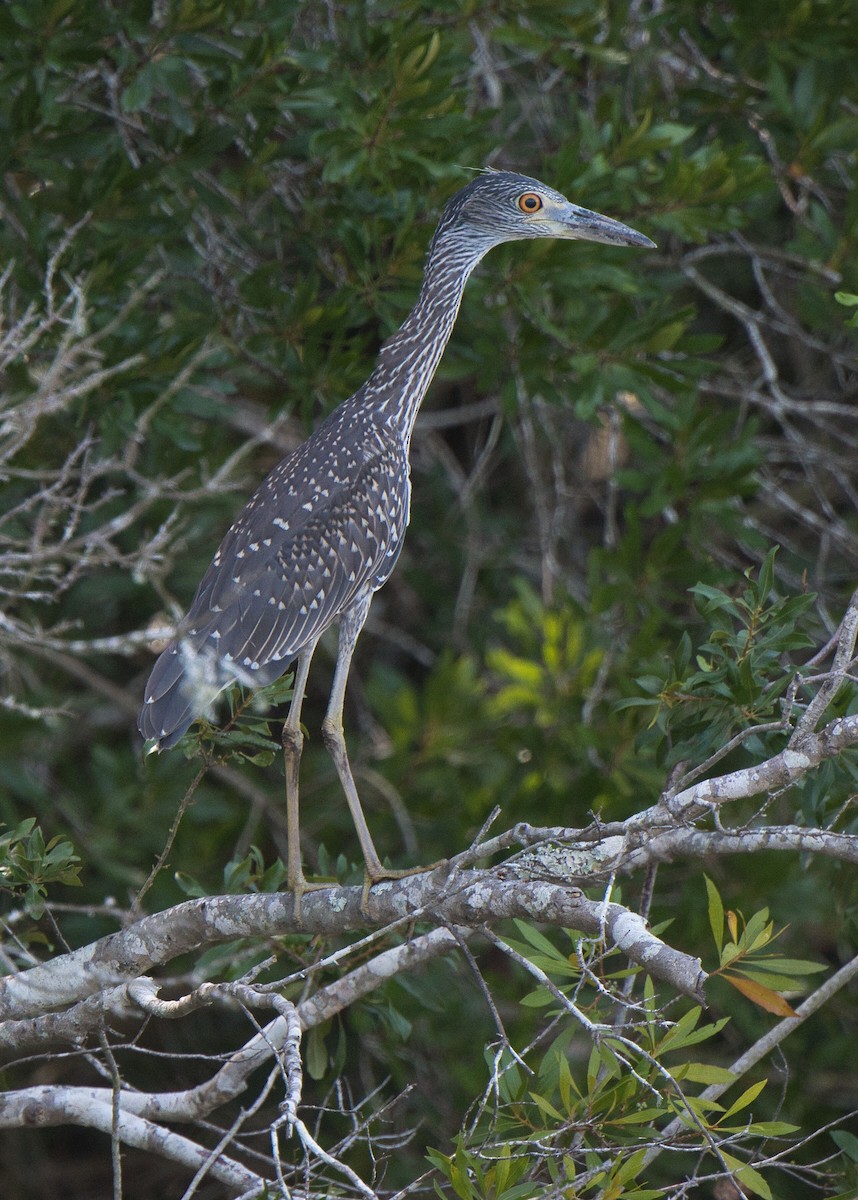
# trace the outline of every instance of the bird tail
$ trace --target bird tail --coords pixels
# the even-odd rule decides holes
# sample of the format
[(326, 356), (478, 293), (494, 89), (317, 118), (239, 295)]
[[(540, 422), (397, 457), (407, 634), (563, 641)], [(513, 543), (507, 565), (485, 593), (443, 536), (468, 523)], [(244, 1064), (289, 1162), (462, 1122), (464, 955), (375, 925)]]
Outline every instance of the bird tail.
[(145, 741), (153, 741), (147, 752), (166, 750), (175, 745), (198, 717), (209, 715), (216, 699), (224, 690), (236, 683), (254, 689), (265, 686), (281, 675), (287, 665), (280, 661), (271, 661), (252, 673), (226, 656), (218, 653), (216, 640), (209, 634), (193, 632), (171, 642), (155, 663), (146, 686), (143, 705), (138, 720), (138, 728)]
[(138, 728), (144, 739), (155, 743), (149, 750), (163, 750), (175, 745), (197, 717), (209, 711), (214, 701), (229, 681), (220, 678), (219, 664), (216, 655), (205, 652), (205, 647), (196, 646), (186, 637), (171, 642), (155, 663), (146, 686), (143, 706), (139, 715)]

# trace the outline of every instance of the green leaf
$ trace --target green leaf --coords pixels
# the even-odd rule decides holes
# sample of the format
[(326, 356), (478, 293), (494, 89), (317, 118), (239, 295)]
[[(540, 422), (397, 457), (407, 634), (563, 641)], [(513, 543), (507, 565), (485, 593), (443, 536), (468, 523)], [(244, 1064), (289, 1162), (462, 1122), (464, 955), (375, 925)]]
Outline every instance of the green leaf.
[(531, 1098), (540, 1110), (552, 1120), (554, 1120), (561, 1124), (565, 1121), (565, 1118), (560, 1112), (547, 1098), (535, 1092), (530, 1093)]
[(672, 1070), (674, 1077), (702, 1084), (719, 1084), (724, 1083), (729, 1084), (735, 1081), (735, 1075), (729, 1070), (709, 1064), (699, 1063), (684, 1063)]
[(567, 959), (548, 938), (530, 924), (516, 918), (514, 923), (521, 936), (534, 948), (550, 959), (559, 959), (565, 964)]
[(759, 966), (754, 959), (745, 961), (741, 966), (732, 966), (730, 973), (734, 977), (738, 975), (754, 981), (771, 990), (780, 992), (797, 991), (802, 991), (804, 986), (800, 979), (776, 972), (773, 968), (775, 964), (767, 964), (763, 967)]
[(743, 1109), (749, 1107), (765, 1088), (766, 1084), (766, 1080), (761, 1080), (747, 1088), (729, 1108), (724, 1112), (724, 1119), (727, 1119)]
[(525, 994), (520, 998), (519, 1002), (522, 1006), (530, 1008), (543, 1008), (553, 1003), (557, 1004), (557, 999), (551, 991), (544, 987), (539, 987)]
[(149, 65), (142, 68), (135, 78), (124, 90), (121, 97), (121, 107), (124, 112), (135, 112), (145, 108), (152, 100), (154, 77)]
[(702, 1011), (699, 1006), (695, 1006), (682, 1016), (674, 1026), (668, 1030), (657, 1047), (660, 1053), (672, 1052), (711, 1039), (728, 1023), (729, 1018), (724, 1018), (698, 1029), (697, 1027)]
[(759, 1196), (764, 1200), (772, 1200), (772, 1194), (768, 1185), (758, 1171), (726, 1152), (721, 1148), (721, 1154), (725, 1163), (734, 1173), (736, 1178), (742, 1187), (753, 1194)]
[(627, 1125), (644, 1124), (650, 1125), (660, 1118), (664, 1116), (664, 1110), (660, 1108), (647, 1107), (639, 1110), (639, 1111), (615, 1118), (611, 1118), (611, 1124), (621, 1126)]
[(778, 973), (786, 973), (790, 975), (806, 975), (824, 972), (829, 969), (827, 965), (813, 962), (809, 960), (776, 957), (768, 961), (763, 959), (755, 959), (753, 966), (758, 971), (766, 971), (771, 970)]
[(186, 895), (192, 898), (201, 898), (211, 894), (198, 881), (184, 871), (175, 871), (174, 878), (181, 891)]
[(855, 1135), (845, 1130), (836, 1130), (831, 1132), (831, 1137), (840, 1149), (853, 1161), (858, 1163), (858, 1136)]
[(645, 1163), (648, 1152), (646, 1148), (641, 1148), (622, 1161), (620, 1167), (612, 1173), (611, 1180), (624, 1185), (635, 1179)]
[(734, 1131), (761, 1137), (785, 1137), (799, 1131), (801, 1127), (787, 1122), (773, 1121), (755, 1121), (734, 1126), (722, 1125), (719, 1121), (719, 1131)]
[(717, 950), (720, 957), (723, 944), (724, 918), (724, 909), (718, 890), (706, 874), (703, 875), (708, 897), (708, 913), (710, 925)]
[(326, 1022), (321, 1025), (312, 1026), (308, 1036), (303, 1039), (303, 1053), (304, 1061), (308, 1074), (315, 1080), (323, 1080), (328, 1068), (328, 1056), (325, 1041), (325, 1036), (331, 1022)]
[(763, 908), (752, 915), (745, 927), (743, 941), (748, 952), (762, 948), (771, 940), (773, 926), (769, 918), (769, 908)]

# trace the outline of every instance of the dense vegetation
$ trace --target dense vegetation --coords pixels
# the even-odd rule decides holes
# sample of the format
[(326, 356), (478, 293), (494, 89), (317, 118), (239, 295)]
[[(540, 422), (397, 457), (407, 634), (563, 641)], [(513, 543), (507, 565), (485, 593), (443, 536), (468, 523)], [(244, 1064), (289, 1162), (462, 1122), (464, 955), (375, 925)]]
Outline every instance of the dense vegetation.
[[(545, 243), (496, 249), (469, 284), (460, 319), (414, 436), (412, 525), (396, 574), (376, 599), (350, 682), (346, 733), (376, 842), (398, 867), (464, 851), (497, 805), (493, 835), (520, 823), (628, 835), (635, 815), (702, 779), (757, 768), (762, 787), (689, 813), (675, 828), (708, 837), (610, 872), (572, 871), (592, 899), (623, 903), (711, 974), (705, 1011), (586, 930), (507, 922), (368, 993), (304, 1034), (304, 1123), (355, 1178), (281, 1135), (284, 1182), (318, 1195), (390, 1194), (409, 1185), (465, 1200), (685, 1195), (848, 1196), (858, 1184), (855, 973), (856, 751), (850, 748), (858, 570), (856, 307), (858, 303), (858, 23), (848, 0), (652, 3), (242, 0), (102, 4), (34, 0), (0, 6), (0, 266), (2, 273), (0, 445), (0, 864), (3, 971), (11, 975), (196, 896), (278, 889), (285, 841), (278, 729), (289, 677), (261, 713), (244, 703), (227, 737), (207, 730), (170, 754), (142, 759), (134, 721), (157, 642), (183, 613), (221, 535), (255, 482), (368, 374), (377, 348), (413, 303), (432, 225), (447, 197), (484, 165), (521, 170), (653, 237), (658, 253)], [(132, 1086), (145, 1092), (191, 1088), (254, 1032), (235, 1005), (220, 1004), (181, 1022), (117, 1020), (77, 1043), (5, 1042), (4, 1089)], [(4, 1197), (190, 1195), (192, 1172), (118, 1135), (68, 1128), (21, 1131), (0, 1109), (0, 1180)], [(319, 733), (333, 655), (321, 652), (311, 679), (302, 779), (304, 854), (312, 870), (359, 882), (355, 835)], [(173, 998), (265, 963), (263, 983), (318, 962), (356, 934), (315, 935), (311, 927), (205, 945), (156, 975)], [(820, 997), (817, 1010), (732, 1085), (728, 1067), (846, 963), (854, 982)], [(283, 1093), (275, 1088), (226, 1146), (231, 1157), (272, 1180), (270, 1129)], [(416, 922), (283, 988), (297, 1001), (429, 925)], [(238, 1102), (184, 1132), (209, 1147), (239, 1114)], [(241, 1194), (204, 1174), (193, 1195)], [(150, 877), (184, 797), (182, 817), (157, 876)], [(726, 1098), (697, 1101), (701, 1085), (720, 1087)], [(264, 1071), (240, 1103), (261, 1098)]]

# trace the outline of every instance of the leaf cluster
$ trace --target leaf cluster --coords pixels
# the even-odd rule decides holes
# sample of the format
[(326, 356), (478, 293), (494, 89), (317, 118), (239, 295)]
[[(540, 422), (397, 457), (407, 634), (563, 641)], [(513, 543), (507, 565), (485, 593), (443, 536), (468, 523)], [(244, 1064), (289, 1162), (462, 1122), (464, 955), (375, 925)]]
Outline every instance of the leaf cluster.
[(792, 679), (789, 664), (794, 653), (813, 643), (801, 624), (814, 605), (816, 597), (808, 593), (784, 596), (777, 595), (774, 569), (777, 546), (768, 552), (758, 571), (745, 571), (746, 586), (737, 594), (701, 582), (690, 588), (707, 633), (695, 650), (689, 632), (683, 632), (668, 674), (641, 676), (635, 681), (643, 694), (621, 701), (621, 707), (655, 707), (650, 728), (658, 731), (671, 747), (667, 762), (707, 758), (737, 734), (771, 722), (775, 727), (790, 718), (780, 705)]
[(83, 863), (69, 840), (60, 836), (55, 836), (47, 840), (33, 817), (21, 822), (16, 828), (0, 834), (0, 891), (19, 899), (30, 917), (35, 921), (39, 920), (45, 911), (48, 887), (52, 885), (81, 886), (80, 873)]

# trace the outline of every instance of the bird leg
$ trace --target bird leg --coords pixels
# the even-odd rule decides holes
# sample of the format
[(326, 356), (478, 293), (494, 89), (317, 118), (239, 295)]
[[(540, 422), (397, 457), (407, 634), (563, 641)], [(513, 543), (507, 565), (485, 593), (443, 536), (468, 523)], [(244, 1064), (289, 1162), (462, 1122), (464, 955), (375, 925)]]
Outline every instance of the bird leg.
[(292, 699), (282, 733), (286, 787), (288, 855), (287, 860), (287, 887), (293, 893), (296, 919), (301, 922), (301, 899), (304, 893), (312, 887), (307, 881), (303, 871), (301, 855), (299, 817), (299, 770), (304, 738), (301, 728), (301, 712), (311, 660), (315, 646), (315, 642), (299, 654), (295, 671)]
[(343, 708), (347, 680), (356, 643), (366, 618), (371, 600), (371, 593), (367, 592), (341, 617), (336, 666), (327, 710), (322, 726), (323, 741), (334, 762), (343, 789), (358, 837), (365, 863), (367, 887), (373, 882), (389, 876), (382, 865), (372, 839), (360, 802), (349, 762), (343, 727)]
[(366, 913), (369, 890), (374, 883), (384, 879), (395, 879), (434, 869), (443, 864), (397, 870), (384, 867), (379, 858), (363, 812), (349, 762), (343, 727), (343, 706), (348, 675), (356, 642), (367, 616), (371, 600), (371, 592), (359, 600), (341, 618), (337, 659), (327, 712), (322, 725), (323, 740), (335, 764), (359, 840), (365, 863), (365, 878), (361, 904), (362, 910)]

